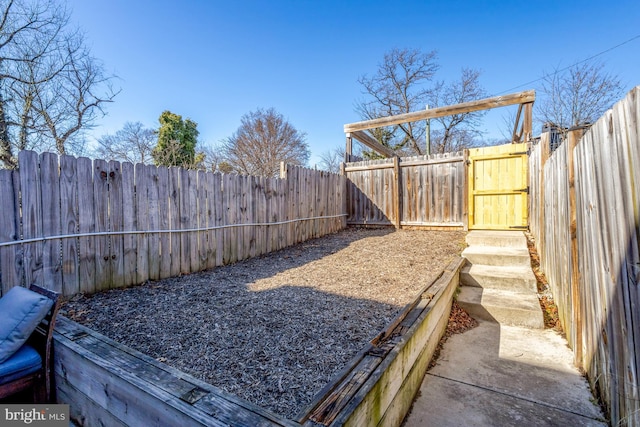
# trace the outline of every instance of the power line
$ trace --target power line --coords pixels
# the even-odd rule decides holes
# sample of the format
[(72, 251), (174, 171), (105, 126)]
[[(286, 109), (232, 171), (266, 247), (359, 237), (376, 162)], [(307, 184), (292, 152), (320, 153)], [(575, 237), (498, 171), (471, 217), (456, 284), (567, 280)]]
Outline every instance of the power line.
[(569, 69), (575, 66), (586, 62), (620, 47), (633, 41), (640, 38), (640, 34), (639, 34), (621, 43), (609, 48), (602, 51), (591, 56), (559, 70), (557, 70), (552, 73), (546, 74), (539, 78), (503, 91), (494, 95), (500, 95), (532, 84), (545, 79), (553, 75), (560, 73)]

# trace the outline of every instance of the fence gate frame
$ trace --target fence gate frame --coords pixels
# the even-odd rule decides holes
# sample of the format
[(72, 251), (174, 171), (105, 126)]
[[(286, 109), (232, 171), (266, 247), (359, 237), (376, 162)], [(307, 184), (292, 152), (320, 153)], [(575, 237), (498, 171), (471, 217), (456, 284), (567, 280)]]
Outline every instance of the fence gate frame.
[(478, 229), (505, 230), (526, 230), (528, 226), (528, 206), (529, 184), (528, 165), (529, 143), (519, 143), (496, 146), (469, 149), (468, 160), (468, 226), (469, 230)]

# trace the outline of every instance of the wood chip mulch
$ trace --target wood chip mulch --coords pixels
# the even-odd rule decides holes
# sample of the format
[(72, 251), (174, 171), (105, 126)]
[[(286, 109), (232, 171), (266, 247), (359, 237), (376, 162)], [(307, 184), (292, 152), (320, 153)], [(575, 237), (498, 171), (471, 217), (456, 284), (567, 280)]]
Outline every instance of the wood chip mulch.
[(229, 392), (291, 419), (376, 335), (464, 248), (464, 232), (378, 229), (348, 229), (338, 233), (309, 241), (284, 250), (208, 271), (85, 296), (77, 296), (63, 304), (63, 314), (115, 340)]

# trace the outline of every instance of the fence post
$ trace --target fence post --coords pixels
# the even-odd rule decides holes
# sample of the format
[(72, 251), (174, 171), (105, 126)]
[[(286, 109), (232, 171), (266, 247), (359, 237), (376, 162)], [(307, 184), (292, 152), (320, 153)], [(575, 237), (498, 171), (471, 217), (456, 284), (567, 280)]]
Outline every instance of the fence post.
[(568, 132), (566, 143), (568, 151), (567, 164), (568, 171), (569, 205), (570, 233), (571, 283), (570, 283), (572, 307), (571, 319), (574, 332), (568, 336), (574, 342), (571, 342), (574, 354), (574, 362), (580, 369), (585, 369), (583, 356), (582, 321), (582, 311), (579, 286), (580, 280), (577, 235), (575, 180), (575, 167), (573, 155), (574, 149), (584, 133), (584, 129), (573, 129)]
[(524, 104), (523, 130), (523, 137), (522, 142), (529, 142), (532, 137), (532, 116), (533, 102)]
[(470, 205), (469, 202), (469, 193), (470, 189), (469, 174), (469, 167), (470, 163), (469, 158), (469, 150), (464, 148), (463, 153), (464, 176), (463, 181), (463, 196), (462, 200), (463, 206), (463, 227), (464, 231), (469, 231), (469, 219), (470, 215), (469, 210)]
[(399, 162), (400, 158), (396, 155), (393, 159), (394, 163), (394, 187), (393, 192), (394, 204), (395, 228), (400, 230), (401, 226), (402, 208), (401, 201), (402, 203), (401, 190), (401, 172)]
[(543, 225), (545, 220), (544, 215), (545, 198), (544, 183), (544, 167), (546, 162), (550, 156), (550, 148), (549, 144), (550, 140), (550, 132), (541, 133), (540, 144), (540, 159), (539, 174), (538, 178), (539, 182), (539, 218), (538, 223), (540, 227), (539, 234), (540, 236), (538, 246), (538, 254), (544, 254), (544, 250), (546, 238)]
[(351, 133), (347, 133), (346, 135), (346, 139), (345, 154), (344, 162), (351, 162), (353, 142), (352, 138)]

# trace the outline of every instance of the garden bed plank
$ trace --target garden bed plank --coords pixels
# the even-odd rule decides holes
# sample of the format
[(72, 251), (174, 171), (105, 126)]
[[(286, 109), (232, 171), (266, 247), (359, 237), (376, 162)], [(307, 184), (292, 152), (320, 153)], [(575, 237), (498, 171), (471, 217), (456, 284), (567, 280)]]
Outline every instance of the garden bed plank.
[[(237, 398), (140, 353), (60, 316), (56, 328), (56, 349), (55, 372), (60, 395), (59, 401), (64, 402), (64, 397), (71, 399), (73, 407), (78, 400), (83, 411), (90, 410), (92, 419), (103, 420), (116, 420), (126, 425), (157, 425), (161, 426), (190, 425), (225, 426), (296, 426), (296, 423), (280, 418), (250, 403)], [(76, 420), (83, 415), (79, 410), (73, 409)], [(191, 394), (196, 395), (193, 401), (187, 398)]]
[(73, 402), (69, 406), (70, 417), (80, 426), (98, 426), (121, 427), (128, 427), (126, 424), (109, 412), (106, 411), (90, 398), (86, 395), (74, 387), (63, 377), (61, 376), (57, 377), (58, 384), (57, 393), (57, 402)]

